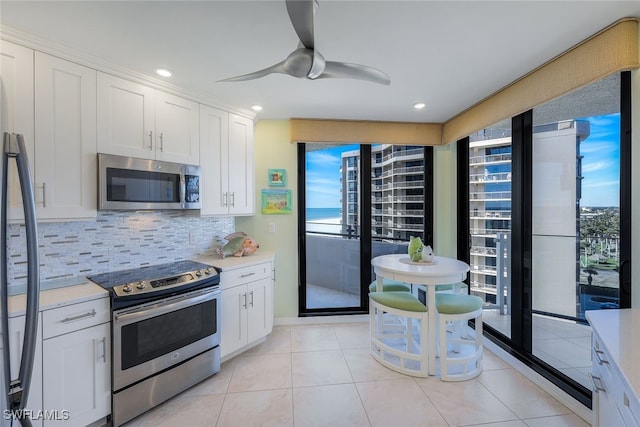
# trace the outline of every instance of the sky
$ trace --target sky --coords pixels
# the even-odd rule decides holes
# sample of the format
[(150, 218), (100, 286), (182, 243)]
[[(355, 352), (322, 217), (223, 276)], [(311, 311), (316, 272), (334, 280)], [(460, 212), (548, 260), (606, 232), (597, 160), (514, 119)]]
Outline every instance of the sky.
[(340, 177), (341, 153), (345, 151), (350, 151), (358, 149), (358, 145), (347, 145), (345, 146), (338, 146), (321, 150), (311, 151), (307, 152), (306, 187), (306, 203), (308, 208), (341, 208), (341, 188)]
[(584, 157), (582, 161), (582, 174), (584, 178), (582, 182), (582, 198), (579, 203), (583, 207), (604, 207), (619, 206), (620, 140), (620, 114), (612, 114), (603, 116), (589, 117), (591, 134), (580, 144), (580, 152)]
[[(619, 114), (613, 114), (586, 118), (590, 123), (590, 135), (581, 143), (580, 152), (584, 157), (582, 161), (582, 172), (584, 178), (582, 182), (582, 198), (579, 204), (583, 207), (604, 207), (619, 206), (619, 163), (620, 159), (619, 142), (619, 136), (620, 118)], [(358, 145), (348, 145), (307, 152), (307, 190), (306, 194), (307, 208), (341, 208), (340, 177), (341, 152), (357, 149)]]

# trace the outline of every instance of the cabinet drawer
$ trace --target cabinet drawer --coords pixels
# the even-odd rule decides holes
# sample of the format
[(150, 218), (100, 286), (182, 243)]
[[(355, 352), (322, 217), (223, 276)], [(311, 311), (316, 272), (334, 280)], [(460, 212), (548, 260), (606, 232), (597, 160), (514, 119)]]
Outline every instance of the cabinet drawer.
[[(626, 426), (640, 426), (639, 422), (640, 404), (633, 393), (624, 382), (616, 367), (612, 365), (611, 358), (597, 338), (594, 335), (592, 356), (593, 364), (593, 375), (600, 379), (601, 386), (604, 390), (599, 390), (599, 398), (603, 399), (602, 393), (606, 393), (608, 401), (617, 408), (617, 413), (620, 414)], [(602, 427), (606, 426), (602, 421), (599, 425)]]
[(110, 307), (108, 298), (103, 298), (76, 304), (73, 304), (43, 312), (43, 338), (45, 339), (100, 324), (105, 323), (110, 321)]
[(226, 288), (259, 280), (265, 278), (271, 278), (271, 263), (262, 263), (242, 268), (230, 270), (223, 270), (220, 276), (220, 284), (222, 288)]

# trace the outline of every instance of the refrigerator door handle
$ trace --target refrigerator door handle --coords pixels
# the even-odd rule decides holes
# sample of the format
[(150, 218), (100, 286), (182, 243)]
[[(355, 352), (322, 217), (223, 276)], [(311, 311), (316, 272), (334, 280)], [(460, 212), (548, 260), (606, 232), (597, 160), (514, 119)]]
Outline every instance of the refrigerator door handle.
[[(24, 409), (29, 393), (35, 353), (37, 334), (37, 322), (39, 307), (39, 289), (40, 291), (36, 212), (31, 176), (23, 135), (4, 133), (4, 151), (3, 160), (5, 167), (7, 163), (7, 157), (12, 157), (16, 160), (23, 205), (27, 246), (27, 297), (25, 329), (18, 381), (14, 381), (16, 391), (14, 400), (11, 404), (10, 408), (18, 411)], [(3, 214), (4, 220), (2, 225), (3, 233), (3, 238), (6, 238), (6, 197), (3, 197)], [(23, 426), (30, 426), (31, 422), (27, 417), (21, 416), (20, 421)], [(6, 249), (3, 261), (6, 268)], [(3, 196), (6, 196), (5, 190), (6, 182), (3, 188)], [(3, 171), (3, 177), (7, 174), (6, 167)], [(7, 291), (3, 288), (3, 297)], [(5, 239), (1, 244), (6, 245)], [(3, 285), (5, 289), (8, 281)]]

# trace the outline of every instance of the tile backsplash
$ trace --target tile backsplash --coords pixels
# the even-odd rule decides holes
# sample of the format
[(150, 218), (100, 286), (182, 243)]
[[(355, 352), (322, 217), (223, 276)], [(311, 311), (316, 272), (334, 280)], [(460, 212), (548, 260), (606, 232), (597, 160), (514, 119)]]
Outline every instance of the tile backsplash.
[[(40, 275), (42, 282), (82, 278), (88, 275), (168, 262), (213, 254), (216, 247), (224, 246), (224, 237), (235, 230), (234, 217), (199, 217), (197, 211), (99, 211), (96, 220), (71, 222), (38, 223)], [(10, 224), (7, 231), (8, 239), (8, 270), (9, 286), (16, 294), (26, 284), (27, 264), (25, 233), (24, 225)]]

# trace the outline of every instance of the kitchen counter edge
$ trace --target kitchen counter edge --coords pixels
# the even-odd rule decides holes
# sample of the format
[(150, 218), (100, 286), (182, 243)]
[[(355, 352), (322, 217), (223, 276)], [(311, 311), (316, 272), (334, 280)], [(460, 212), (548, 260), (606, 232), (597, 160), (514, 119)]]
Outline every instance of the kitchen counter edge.
[[(42, 291), (40, 292), (39, 311), (44, 311), (59, 307), (83, 302), (108, 297), (108, 292), (99, 286), (91, 282), (87, 281), (86, 283)], [(8, 309), (9, 317), (17, 317), (25, 314), (26, 310), (26, 294), (20, 294), (8, 298)]]
[(223, 259), (218, 256), (209, 256), (194, 258), (195, 261), (201, 262), (215, 267), (222, 271), (227, 271), (254, 265), (266, 262), (273, 262), (275, 258), (275, 253), (270, 251), (263, 251), (265, 252), (255, 253), (249, 256), (237, 257), (231, 256)]

